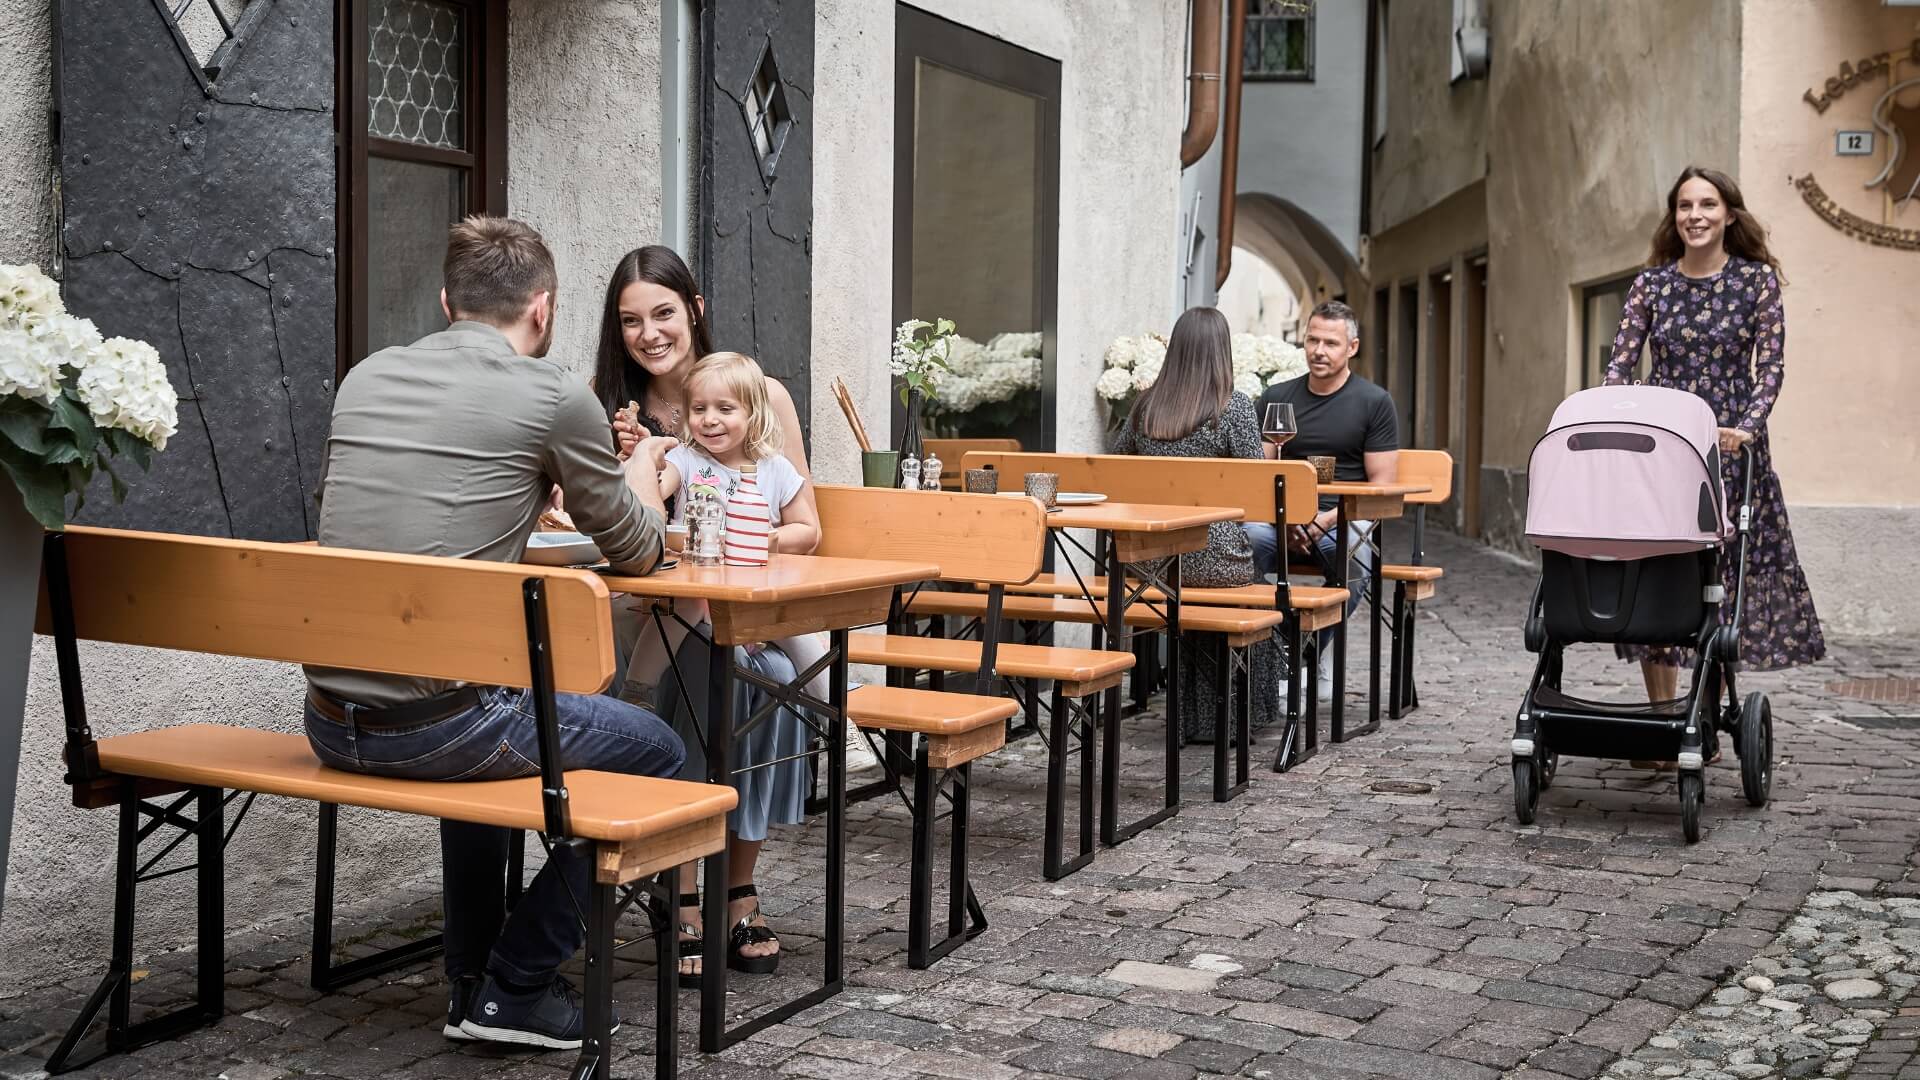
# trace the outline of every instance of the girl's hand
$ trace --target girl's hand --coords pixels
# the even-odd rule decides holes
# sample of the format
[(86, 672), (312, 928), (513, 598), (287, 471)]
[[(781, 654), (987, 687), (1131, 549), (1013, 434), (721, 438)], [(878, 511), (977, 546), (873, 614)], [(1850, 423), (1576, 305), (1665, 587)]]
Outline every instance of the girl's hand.
[(1720, 449), (1724, 452), (1731, 453), (1738, 451), (1753, 440), (1753, 434), (1738, 428), (1720, 427), (1718, 431)]
[(612, 424), (618, 447), (617, 455), (623, 461), (629, 458), (638, 442), (650, 433), (643, 430), (637, 419), (638, 410), (637, 403), (630, 403), (628, 408), (616, 411)]

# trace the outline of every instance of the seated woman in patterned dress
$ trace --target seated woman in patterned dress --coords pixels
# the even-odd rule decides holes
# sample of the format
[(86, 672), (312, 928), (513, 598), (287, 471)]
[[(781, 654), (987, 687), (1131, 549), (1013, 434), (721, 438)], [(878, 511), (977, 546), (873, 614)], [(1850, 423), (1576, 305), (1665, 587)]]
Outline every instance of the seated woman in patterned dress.
[[(1187, 310), (1175, 324), (1157, 381), (1138, 398), (1110, 448), (1112, 453), (1157, 456), (1263, 458), (1260, 436), (1252, 400), (1233, 389), (1231, 337), (1227, 320), (1216, 308), (1198, 307)], [(1256, 581), (1252, 547), (1245, 531), (1235, 521), (1210, 525), (1207, 548), (1181, 556), (1181, 584), (1194, 587), (1233, 587)], [(1187, 741), (1211, 742), (1215, 706), (1214, 683), (1204, 662), (1180, 665), (1181, 729)], [(1268, 639), (1251, 650), (1252, 726), (1258, 729), (1279, 717), (1284, 662), (1277, 639)], [(1213, 657), (1216, 651), (1196, 638), (1182, 641), (1184, 657)]]

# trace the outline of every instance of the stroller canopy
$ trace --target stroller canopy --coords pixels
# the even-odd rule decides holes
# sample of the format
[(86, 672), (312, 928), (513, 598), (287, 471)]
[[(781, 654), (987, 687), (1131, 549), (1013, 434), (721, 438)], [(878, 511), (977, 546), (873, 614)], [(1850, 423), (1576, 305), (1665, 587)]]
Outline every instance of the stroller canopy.
[(1536, 546), (1581, 558), (1636, 559), (1716, 547), (1730, 532), (1720, 478), (1717, 420), (1711, 406), (1693, 393), (1661, 387), (1620, 385), (1591, 388), (1570, 396), (1556, 409), (1547, 434), (1534, 446), (1529, 467), (1528, 537)]

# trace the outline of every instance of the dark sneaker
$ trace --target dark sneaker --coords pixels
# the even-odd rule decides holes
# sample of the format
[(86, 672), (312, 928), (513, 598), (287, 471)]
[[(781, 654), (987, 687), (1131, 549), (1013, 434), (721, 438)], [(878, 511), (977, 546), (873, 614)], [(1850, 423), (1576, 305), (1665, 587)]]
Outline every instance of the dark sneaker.
[[(579, 992), (563, 978), (557, 976), (546, 988), (522, 994), (509, 993), (490, 975), (482, 984), (460, 1029), (474, 1039), (517, 1045), (567, 1050), (580, 1048), (584, 1040), (584, 1009)], [(612, 1019), (610, 1031), (619, 1029), (617, 1013)]]
[(442, 1032), (446, 1038), (458, 1041), (474, 1041), (474, 1037), (463, 1031), (460, 1024), (469, 1016), (475, 998), (480, 988), (481, 980), (480, 976), (464, 976), (450, 982), (447, 1018)]

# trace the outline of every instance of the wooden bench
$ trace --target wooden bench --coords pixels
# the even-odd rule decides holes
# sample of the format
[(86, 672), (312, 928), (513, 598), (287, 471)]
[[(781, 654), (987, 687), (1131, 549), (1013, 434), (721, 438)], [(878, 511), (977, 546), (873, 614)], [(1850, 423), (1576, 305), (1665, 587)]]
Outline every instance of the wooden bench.
[(1410, 564), (1383, 564), (1382, 579), (1394, 583), (1394, 600), (1389, 629), (1390, 636), (1388, 710), (1390, 718), (1397, 719), (1418, 706), (1418, 695), (1413, 675), (1418, 603), (1432, 598), (1444, 573), (1443, 568), (1425, 565), (1424, 532), (1426, 507), (1444, 504), (1452, 494), (1453, 460), (1448, 452), (1436, 450), (1400, 450), (1397, 457), (1398, 477), (1402, 482), (1425, 484), (1432, 490), (1406, 496), (1406, 503), (1414, 508)]
[[(1213, 798), (1225, 803), (1245, 789), (1249, 779), (1248, 757), (1251, 734), (1251, 697), (1247, 687), (1234, 680), (1250, 671), (1244, 651), (1273, 636), (1274, 628), (1287, 622), (1286, 614), (1247, 607), (1231, 608), (1202, 607), (1183, 603), (1178, 611), (1182, 632), (1217, 636), (1227, 654), (1214, 664), (1216, 703), (1213, 720), (1214, 755)], [(1005, 619), (1025, 623), (1076, 623), (1105, 626), (1108, 617), (1107, 604), (1077, 596), (1022, 596), (1005, 597), (1000, 616)], [(908, 607), (909, 614), (985, 618), (988, 597), (980, 593), (921, 592)], [(1167, 617), (1164, 609), (1149, 603), (1136, 603), (1121, 613), (1127, 626), (1143, 629), (1165, 629)], [(1237, 765), (1234, 782), (1229, 785), (1227, 760), (1229, 743), (1237, 744)]]
[(964, 491), (964, 476), (960, 464), (967, 453), (977, 451), (1017, 452), (1022, 449), (1020, 440), (1012, 438), (927, 438), (922, 440), (922, 457), (929, 455), (937, 456), (942, 464), (941, 489), (952, 491)]
[[(1052, 681), (1043, 873), (1053, 881), (1082, 867), (1093, 858), (1094, 726), (1084, 702), (1119, 681), (1134, 662), (1132, 654), (1099, 650), (1002, 643), (997, 636), (998, 617), (987, 618), (981, 640), (960, 640), (911, 634), (911, 595), (897, 600), (888, 633), (856, 633), (849, 636), (849, 660), (886, 667), (890, 688), (913, 687), (920, 672), (977, 675), (984, 686), (1005, 688), (1001, 680)], [(815, 490), (824, 534), (820, 553), (853, 557), (929, 559), (941, 565), (941, 582), (986, 583), (989, 612), (1004, 602), (1003, 585), (1031, 580), (1039, 571), (1047, 542), (1043, 508), (1033, 499), (937, 492), (913, 492), (821, 485)], [(1079, 854), (1071, 860), (1064, 858), (1066, 763), (1075, 738), (1081, 761)]]
[[(964, 468), (995, 467), (1008, 487), (1031, 471), (1058, 473), (1060, 489), (1099, 492), (1116, 501), (1162, 505), (1235, 507), (1241, 509), (1244, 522), (1272, 522), (1283, 539), (1289, 522), (1308, 522), (1317, 511), (1317, 483), (1313, 468), (1304, 462), (1250, 459), (972, 452), (964, 460)], [(1303, 641), (1316, 641), (1308, 632), (1337, 624), (1344, 618), (1345, 590), (1291, 585), (1288, 579), (1289, 551), (1281, 542), (1276, 584), (1256, 583), (1231, 589), (1181, 588), (1181, 627), (1187, 604), (1263, 607), (1286, 614), (1284, 630), (1289, 676), (1285, 721), (1274, 769), (1281, 772), (1318, 752), (1317, 695), (1303, 693), (1304, 685), (1317, 677), (1317, 665), (1302, 663)], [(1070, 573), (1055, 573), (1029, 583), (1020, 591), (1073, 595), (1083, 590)], [(1106, 584), (1090, 581), (1097, 599), (1106, 597)], [(1159, 599), (1157, 591), (1143, 590), (1139, 599)]]
[[(670, 909), (675, 867), (720, 850), (736, 795), (730, 787), (558, 768), (555, 692), (598, 693), (615, 671), (607, 588), (585, 571), (161, 534), (75, 528), (47, 536), (38, 630), (54, 638), (67, 730), (66, 759), (76, 805), (120, 807), (112, 953), (108, 972), (47, 1063), (51, 1073), (81, 1066), (72, 1054), (104, 1006), (109, 1007), (105, 1049), (87, 1060), (171, 1038), (224, 1016), (224, 805), (244, 792), (248, 801), (262, 794), (314, 801), (323, 814), (316, 889), (314, 982), (328, 985), (346, 971), (330, 972), (335, 825), (338, 806), (356, 806), (542, 833), (591, 861), (593, 880), (586, 902), (586, 1030), (575, 1077), (608, 1077), (615, 921), (645, 878)], [(540, 725), (542, 775), (518, 780), (459, 783), (380, 778), (323, 767), (301, 735), (196, 723), (96, 739), (91, 730), (77, 647), (79, 639), (531, 689)], [(191, 1004), (129, 1025), (137, 885), (156, 876), (138, 861), (143, 841), (166, 826), (197, 837), (198, 929), (197, 995)], [(656, 1076), (673, 1078), (677, 1060), (677, 938), (657, 933)], [(435, 948), (407, 947), (355, 962), (358, 977), (431, 956)]]

